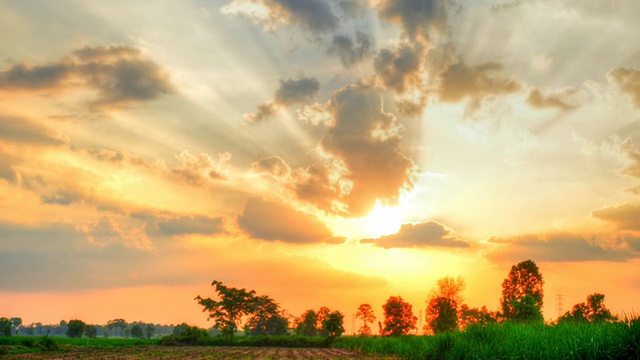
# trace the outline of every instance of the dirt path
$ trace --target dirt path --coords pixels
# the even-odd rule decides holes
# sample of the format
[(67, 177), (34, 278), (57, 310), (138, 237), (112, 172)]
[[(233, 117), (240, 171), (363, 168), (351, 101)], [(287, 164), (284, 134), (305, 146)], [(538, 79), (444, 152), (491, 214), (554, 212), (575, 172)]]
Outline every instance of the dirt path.
[(5, 356), (3, 359), (68, 360), (75, 359), (87, 360), (91, 359), (110, 360), (134, 360), (153, 359), (157, 360), (194, 359), (198, 360), (219, 359), (260, 360), (291, 359), (313, 359), (322, 360), (337, 359), (341, 360), (354, 359), (393, 360), (398, 358), (360, 354), (341, 349), (290, 348), (225, 347), (153, 347), (105, 349), (97, 349), (81, 348), (68, 352), (38, 353)]

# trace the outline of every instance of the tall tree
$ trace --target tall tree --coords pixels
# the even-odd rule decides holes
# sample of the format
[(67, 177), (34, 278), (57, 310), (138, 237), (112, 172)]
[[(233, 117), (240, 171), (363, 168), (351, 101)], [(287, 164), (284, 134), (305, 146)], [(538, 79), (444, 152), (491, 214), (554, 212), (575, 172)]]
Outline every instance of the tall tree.
[(516, 265), (512, 266), (507, 278), (503, 281), (501, 302), (502, 308), (502, 316), (507, 320), (522, 322), (542, 322), (544, 319), (542, 314), (543, 298), (543, 289), (544, 281), (537, 265), (532, 260), (526, 260)]
[(437, 286), (430, 292), (430, 296), (427, 302), (425, 330), (434, 334), (439, 333), (458, 330), (458, 307), (463, 303), (463, 297), (462, 293), (466, 285), (464, 281), (461, 277), (455, 278), (449, 277), (445, 277), (437, 281)]
[(209, 311), (209, 318), (215, 319), (215, 326), (221, 329), (221, 334), (231, 341), (239, 326), (243, 316), (251, 314), (253, 310), (256, 296), (256, 292), (253, 290), (240, 289), (226, 286), (222, 282), (215, 280), (212, 283), (218, 296), (219, 300), (214, 300), (210, 298), (203, 298), (198, 295), (195, 300), (204, 307), (203, 311)]
[(69, 321), (66, 333), (67, 336), (71, 338), (80, 338), (84, 333), (85, 328), (86, 324), (84, 322), (80, 320), (75, 319)]
[(317, 313), (317, 316), (316, 329), (318, 329), (318, 335), (325, 337), (329, 336), (323, 325), (324, 322), (328, 317), (331, 312), (331, 311), (328, 307), (324, 306), (321, 306)]
[(356, 315), (357, 318), (363, 320), (363, 326), (358, 330), (358, 334), (363, 335), (372, 335), (371, 329), (368, 325), (368, 323), (373, 323), (376, 318), (373, 310), (370, 304), (361, 304), (358, 308)]
[(97, 329), (95, 326), (91, 325), (86, 325), (84, 331), (85, 336), (88, 338), (96, 338), (97, 334)]
[(140, 339), (144, 337), (143, 328), (138, 324), (137, 324), (133, 326), (130, 331), (130, 334), (132, 338)]
[(382, 305), (384, 316), (384, 328), (382, 328), (382, 335), (389, 336), (395, 336), (407, 334), (416, 327), (417, 317), (413, 315), (411, 304), (406, 302), (399, 296), (391, 296), (383, 306)]
[(498, 322), (497, 321), (497, 314), (493, 312), (489, 312), (486, 307), (487, 306), (482, 306), (480, 309), (476, 308), (470, 308), (468, 305), (464, 304), (459, 307), (458, 313), (458, 325), (461, 330), (464, 330), (467, 326), (474, 325), (479, 325), (481, 326)]
[(156, 330), (155, 326), (151, 324), (147, 324), (145, 328), (144, 329), (145, 337), (148, 339), (150, 339), (154, 334)]

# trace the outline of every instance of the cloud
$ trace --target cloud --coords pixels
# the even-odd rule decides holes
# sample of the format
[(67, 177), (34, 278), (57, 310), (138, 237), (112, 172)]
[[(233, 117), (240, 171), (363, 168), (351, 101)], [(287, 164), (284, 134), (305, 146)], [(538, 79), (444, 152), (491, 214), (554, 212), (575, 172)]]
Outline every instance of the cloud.
[(590, 241), (579, 235), (559, 233), (545, 235), (534, 234), (505, 238), (492, 237), (487, 242), (501, 246), (485, 255), (493, 261), (501, 263), (513, 263), (527, 258), (543, 262), (572, 262), (595, 261), (624, 261), (636, 256), (623, 247), (612, 247), (602, 246), (594, 240)]
[(332, 238), (332, 234), (323, 223), (318, 220), (311, 215), (295, 210), (281, 203), (269, 201), (257, 197), (248, 199), (242, 214), (238, 216), (237, 220), (240, 227), (252, 236), (253, 238), (265, 240), (279, 240), (284, 242), (298, 244), (328, 242), (336, 242), (337, 239)]
[(458, 62), (449, 66), (440, 76), (440, 82), (438, 90), (440, 100), (444, 102), (459, 102), (466, 98), (470, 100), (470, 107), (477, 108), (485, 97), (512, 93), (520, 89), (520, 84), (515, 80), (504, 78), (495, 78), (488, 75), (488, 73), (501, 69), (502, 65), (495, 63), (488, 63), (478, 66), (470, 67), (462, 62)]
[(291, 169), (285, 162), (283, 159), (277, 156), (272, 156), (260, 159), (257, 161), (251, 164), (251, 168), (254, 172), (263, 173), (269, 174), (275, 177), (282, 177), (286, 176), (291, 173)]
[(207, 153), (201, 153), (197, 156), (191, 155), (188, 150), (184, 150), (180, 154), (176, 156), (180, 163), (177, 167), (171, 169), (169, 173), (172, 178), (178, 181), (197, 186), (202, 186), (207, 184), (212, 180), (220, 179), (224, 178), (223, 173), (225, 167), (231, 156), (229, 153), (220, 153), (216, 162)]
[(22, 118), (8, 116), (0, 114), (0, 140), (8, 142), (19, 143), (33, 145), (57, 146), (66, 144), (70, 141), (63, 134)]
[(616, 141), (619, 147), (623, 154), (627, 156), (628, 162), (622, 170), (622, 174), (629, 175), (640, 179), (640, 150), (637, 149), (630, 138), (628, 138), (623, 141)]
[(454, 2), (449, 0), (379, 0), (377, 3), (379, 13), (383, 19), (389, 22), (399, 24), (403, 30), (405, 36), (411, 40), (420, 39), (426, 40), (430, 38), (431, 31), (441, 32), (445, 32), (447, 28), (448, 12)]
[(374, 207), (377, 200), (394, 204), (402, 190), (409, 189), (413, 186), (412, 178), (415, 171), (413, 161), (401, 152), (399, 146), (401, 138), (400, 133), (403, 128), (393, 115), (384, 111), (382, 96), (379, 90), (369, 84), (348, 85), (334, 94), (327, 107), (334, 117), (334, 124), (321, 141), (322, 148), (333, 160), (332, 165), (337, 174), (342, 174), (338, 188), (340, 200), (347, 205), (349, 214), (353, 216), (364, 216)]
[(452, 231), (444, 225), (434, 221), (423, 222), (425, 223), (413, 224), (403, 224), (398, 233), (391, 235), (381, 237), (377, 239), (365, 239), (359, 241), (362, 243), (372, 243), (384, 248), (431, 247), (465, 248), (470, 247), (469, 243), (461, 240), (452, 234)]
[(166, 236), (175, 236), (195, 234), (208, 235), (219, 234), (224, 232), (224, 219), (219, 217), (217, 218), (212, 218), (204, 216), (184, 216), (176, 218), (168, 219), (158, 222), (157, 227), (157, 231), (153, 233), (153, 235)]
[(370, 36), (361, 32), (356, 32), (354, 38), (348, 35), (334, 35), (332, 41), (331, 45), (328, 50), (329, 54), (337, 57), (346, 68), (351, 68), (355, 65), (371, 57), (374, 45), (373, 40)]
[(551, 95), (546, 97), (542, 95), (541, 90), (537, 89), (532, 89), (527, 99), (527, 103), (531, 106), (535, 108), (541, 109), (548, 108), (554, 108), (565, 111), (571, 110), (575, 108), (575, 106), (571, 106), (564, 102), (559, 98)]
[(258, 113), (253, 113), (245, 114), (245, 121), (249, 123), (256, 123), (275, 115), (278, 108), (301, 103), (306, 103), (312, 101), (320, 88), (319, 82), (316, 78), (302, 77), (296, 80), (292, 79), (284, 80), (280, 78), (280, 85), (275, 94), (274, 99), (258, 106)]
[(383, 82), (386, 87), (394, 90), (400, 94), (413, 87), (420, 87), (420, 75), (424, 54), (423, 46), (419, 45), (415, 46), (410, 46), (406, 44), (399, 47), (395, 52), (387, 49), (380, 50), (374, 59), (373, 65), (378, 78)]
[(598, 219), (611, 222), (615, 224), (619, 230), (627, 230), (640, 231), (640, 204), (630, 204), (626, 203), (626, 204), (603, 208), (603, 209), (593, 211), (592, 216)]
[(0, 73), (0, 89), (29, 91), (38, 90), (64, 91), (75, 88), (88, 88), (98, 91), (98, 98), (91, 104), (99, 109), (120, 108), (132, 102), (152, 100), (174, 91), (168, 77), (156, 63), (146, 58), (138, 49), (122, 45), (112, 45), (114, 46), (86, 47), (78, 50), (56, 63), (43, 65), (31, 65), (24, 63), (18, 64), (5, 71)]
[(106, 246), (112, 244), (119, 244), (126, 247), (142, 250), (153, 250), (154, 248), (151, 240), (146, 232), (145, 225), (139, 226), (128, 226), (124, 225), (112, 218), (104, 217), (94, 224), (88, 224), (81, 230), (86, 234), (88, 242), (94, 244), (101, 246)]
[(640, 69), (615, 68), (610, 71), (607, 75), (609, 79), (616, 83), (620, 88), (632, 96), (635, 102), (636, 106), (640, 107)]
[(339, 193), (337, 181), (332, 168), (320, 163), (316, 163), (304, 169), (296, 169), (293, 179), (292, 186), (297, 197), (316, 206), (320, 209), (329, 212), (340, 212), (336, 203), (336, 198)]
[(250, 18), (257, 23), (263, 23), (266, 30), (272, 30), (283, 24), (299, 24), (307, 30), (316, 33), (321, 33), (331, 31), (337, 28), (339, 21), (338, 17), (334, 14), (331, 7), (328, 2), (320, 0), (233, 0), (221, 9), (222, 13), (235, 15), (236, 14), (241, 14)]

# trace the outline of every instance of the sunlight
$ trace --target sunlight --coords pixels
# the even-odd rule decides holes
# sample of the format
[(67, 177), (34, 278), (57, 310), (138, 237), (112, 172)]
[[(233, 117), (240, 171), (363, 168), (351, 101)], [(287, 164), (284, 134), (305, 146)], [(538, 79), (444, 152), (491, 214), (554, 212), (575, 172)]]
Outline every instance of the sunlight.
[(367, 217), (360, 219), (359, 224), (362, 233), (366, 234), (371, 237), (379, 237), (397, 233), (401, 229), (403, 218), (403, 209), (399, 206), (390, 207), (381, 205), (380, 201), (377, 201), (374, 208)]

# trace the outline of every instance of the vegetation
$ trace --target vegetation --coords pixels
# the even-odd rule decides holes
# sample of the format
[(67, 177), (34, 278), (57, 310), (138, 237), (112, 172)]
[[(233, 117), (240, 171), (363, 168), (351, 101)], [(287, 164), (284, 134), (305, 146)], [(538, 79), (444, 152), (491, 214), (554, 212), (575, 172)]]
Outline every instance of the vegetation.
[[(217, 294), (216, 299), (195, 297), (216, 324), (209, 331), (184, 323), (170, 327), (171, 334), (158, 339), (150, 339), (161, 329), (160, 335), (166, 334), (166, 326), (140, 323), (128, 323), (123, 319), (112, 319), (106, 326), (88, 325), (80, 320), (61, 321), (59, 326), (47, 328), (67, 337), (27, 337), (14, 335), (43, 327), (23, 326), (20, 318), (0, 318), (0, 354), (52, 351), (70, 351), (79, 346), (97, 348), (159, 345), (170, 346), (231, 346), (238, 347), (321, 348), (336, 347), (358, 351), (367, 354), (386, 355), (409, 359), (473, 359), (515, 358), (540, 359), (568, 358), (591, 359), (640, 359), (640, 318), (636, 317), (619, 320), (604, 304), (605, 294), (595, 293), (587, 296), (586, 301), (575, 305), (555, 322), (545, 324), (542, 319), (543, 289), (544, 281), (536, 264), (530, 259), (513, 266), (502, 285), (501, 312), (490, 312), (486, 307), (472, 308), (465, 304), (462, 294), (466, 285), (463, 279), (446, 277), (439, 280), (426, 299), (426, 319), (425, 332), (433, 336), (406, 336), (416, 329), (417, 320), (411, 305), (398, 296), (391, 296), (383, 306), (384, 320), (378, 323), (380, 337), (373, 337), (369, 324), (376, 320), (370, 304), (360, 304), (355, 315), (364, 323), (358, 332), (361, 336), (340, 337), (344, 332), (344, 314), (324, 306), (317, 310), (308, 309), (297, 319), (288, 315), (267, 295), (257, 295), (255, 291), (229, 287), (218, 281), (212, 281)], [(102, 329), (103, 338), (96, 338), (97, 329)]]

